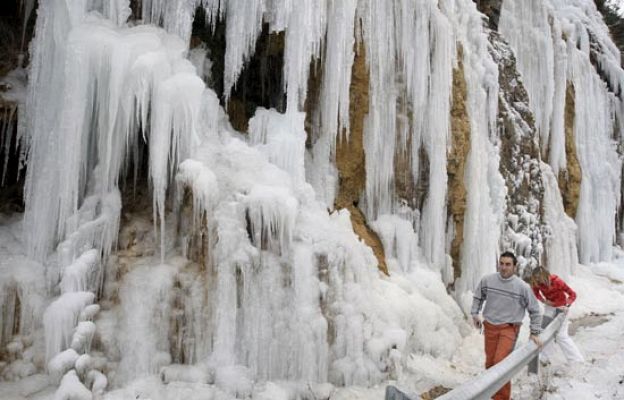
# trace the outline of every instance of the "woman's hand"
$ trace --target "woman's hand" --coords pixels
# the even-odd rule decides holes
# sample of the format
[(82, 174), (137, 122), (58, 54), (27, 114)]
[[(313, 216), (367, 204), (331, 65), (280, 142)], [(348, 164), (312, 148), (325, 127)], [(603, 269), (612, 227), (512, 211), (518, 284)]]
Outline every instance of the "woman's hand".
[(556, 308), (565, 314), (567, 314), (569, 310), (569, 305), (565, 305), (565, 306), (558, 307)]
[(544, 305), (545, 304), (551, 307), (554, 307), (554, 303), (550, 301), (545, 299), (544, 301)]

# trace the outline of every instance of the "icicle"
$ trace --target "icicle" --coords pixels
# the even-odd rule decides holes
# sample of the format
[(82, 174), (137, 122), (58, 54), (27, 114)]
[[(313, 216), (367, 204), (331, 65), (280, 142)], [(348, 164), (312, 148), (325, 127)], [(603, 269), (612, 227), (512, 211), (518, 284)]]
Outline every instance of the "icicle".
[(544, 179), (544, 220), (549, 229), (546, 239), (546, 252), (548, 263), (546, 266), (549, 271), (558, 275), (565, 279), (575, 272), (578, 261), (578, 256), (576, 244), (576, 226), (574, 222), (565, 212), (557, 180), (551, 169), (543, 163), (541, 169)]
[(82, 291), (95, 291), (96, 289), (93, 280), (100, 264), (100, 256), (98, 250), (90, 250), (84, 253), (63, 271), (60, 285), (61, 289), (61, 293), (77, 292)]
[(298, 208), (298, 202), (286, 188), (260, 185), (254, 185), (244, 199), (252, 241), (256, 247), (272, 251), (284, 256), (290, 250), (295, 220)]
[(227, 16), (226, 39), (227, 46), (225, 55), (224, 76), (224, 91), (223, 97), (227, 100), (243, 68), (244, 63), (249, 59), (255, 49), (256, 41), (262, 30), (262, 20), (265, 4), (265, 0), (229, 0), (227, 3)]
[[(50, 200), (49, 193), (56, 193), (61, 185), (57, 173), (56, 161), (58, 145), (57, 139), (58, 133), (57, 125), (64, 108), (63, 102), (58, 101), (64, 91), (66, 81), (65, 70), (59, 66), (65, 65), (69, 31), (83, 18), (86, 11), (86, 0), (73, 2), (70, 8), (65, 1), (55, 0), (39, 4), (37, 23), (32, 48), (31, 68), (25, 116), (27, 124), (21, 132), (26, 132), (29, 145), (28, 167), (25, 188), (25, 224), (29, 229), (25, 232), (29, 248), (29, 254), (41, 260), (52, 247), (52, 243), (58, 229), (59, 219), (59, 199)], [(82, 151), (79, 146), (74, 152)], [(64, 153), (68, 148), (62, 148)]]
[(366, 156), (366, 213), (369, 220), (375, 220), (379, 214), (391, 212), (394, 195), (394, 156), (396, 152), (396, 108), (398, 92), (394, 75), (396, 65), (393, 18), (393, 10), (380, 2), (376, 1), (366, 1), (359, 12), (362, 13), (363, 34), (370, 77), (370, 100), (369, 113), (365, 121), (364, 130), (364, 145)]
[[(554, 43), (560, 39), (552, 37), (551, 27), (548, 20), (548, 3), (540, 0), (519, 1), (521, 2), (507, 1), (503, 2), (499, 24), (501, 34), (508, 40), (517, 57), (517, 67), (523, 78), (523, 83), (528, 93), (531, 108), (535, 116), (535, 123), (540, 135), (542, 148), (546, 148), (549, 142), (555, 87), (554, 64)], [(555, 134), (562, 135), (562, 130)]]
[(412, 223), (395, 215), (386, 214), (381, 216), (371, 224), (373, 229), (377, 232), (382, 240), (384, 247), (386, 259), (395, 258), (397, 259), (401, 271), (407, 273), (411, 271), (413, 266), (412, 262), (417, 259), (419, 255), (418, 242), (418, 236), (414, 230)]
[(204, 86), (203, 81), (194, 74), (190, 72), (189, 68), (194, 72), (192, 65), (186, 60), (181, 71), (175, 75), (159, 84), (155, 89), (152, 109), (150, 144), (150, 176), (154, 190), (154, 215), (160, 216), (161, 252), (161, 257), (164, 261), (165, 244), (165, 199), (167, 187), (173, 176), (173, 171), (176, 165), (190, 155), (191, 146), (198, 144), (198, 128), (199, 114)]
[(106, 1), (103, 1), (103, 15), (112, 21), (118, 26), (123, 26), (131, 15), (130, 0), (110, 0)]
[[(288, 30), (286, 30), (286, 39), (284, 59), (284, 80), (287, 96), (287, 111), (301, 111), (306, 99), (308, 78), (310, 71), (310, 64), (312, 59), (319, 59), (321, 44), (326, 28), (327, 0), (316, 0), (297, 3), (297, 6), (287, 13), (284, 11), (290, 9), (291, 0), (281, 0), (286, 2), (287, 6), (274, 5), (268, 9), (276, 11), (275, 22), (271, 24), (273, 30), (280, 30), (285, 28), (285, 24), (282, 20), (288, 18)], [(334, 59), (337, 55), (333, 54), (326, 59)], [(348, 47), (348, 43), (341, 42), (343, 46)], [(341, 44), (332, 44), (331, 49)], [(282, 17), (282, 13), (287, 14)]]
[[(0, 187), (4, 186), (5, 182), (6, 174), (8, 170), (8, 163), (11, 152), (11, 144), (13, 136), (13, 127), (16, 120), (17, 106), (4, 108), (3, 116), (0, 119), (2, 122), (0, 125), (0, 152), (4, 152), (4, 160), (0, 160), (2, 163), (2, 175), (0, 178)], [(16, 143), (15, 147), (17, 147), (18, 140)]]
[(612, 246), (615, 240), (615, 227), (613, 217), (620, 203), (620, 188), (621, 160), (612, 141), (614, 121), (613, 117), (614, 97), (605, 90), (604, 83), (595, 74), (587, 56), (569, 47), (569, 73), (575, 87), (575, 123), (574, 127), (577, 151), (582, 173), (579, 201), (577, 212), (579, 258), (582, 263), (596, 262), (611, 259), (612, 253)]
[[(142, 0), (142, 19), (146, 22), (161, 26), (169, 33), (177, 35), (183, 40), (185, 44), (189, 44), (192, 31), (193, 18), (196, 8), (202, 3), (206, 3), (205, 7), (210, 10), (214, 7), (216, 2), (212, 0)], [(209, 16), (213, 15), (212, 11)]]
[(329, 0), (327, 20), (327, 27), (326, 52), (321, 93), (321, 129), (329, 133), (328, 140), (333, 153), (336, 139), (344, 128), (348, 136), (349, 126), (349, 90), (351, 83), (352, 66), (354, 58), (356, 0)]
[(189, 159), (184, 161), (179, 165), (178, 172), (176, 179), (178, 182), (178, 192), (182, 194), (185, 186), (191, 188), (193, 199), (193, 224), (194, 230), (201, 226), (204, 213), (209, 214), (215, 205), (219, 192), (219, 188), (216, 176), (212, 171), (199, 162), (194, 160)]
[[(416, 108), (413, 113), (412, 122), (414, 131), (411, 142), (412, 176), (419, 177), (420, 151), (422, 145), (426, 151), (429, 162), (429, 190), (422, 209), (420, 230), (424, 255), (436, 269), (442, 270), (446, 263), (444, 240), (445, 234), (447, 176), (446, 167), (446, 157), (450, 127), (450, 100), (452, 84), (452, 66), (455, 52), (454, 39), (450, 24), (436, 7), (431, 6), (429, 20), (427, 25), (430, 33), (423, 35), (426, 45), (422, 46), (430, 58), (428, 65), (430, 69), (428, 87), (419, 89), (418, 85), (414, 86), (409, 98), (413, 104), (418, 104), (423, 95), (420, 90), (424, 89), (426, 94), (426, 107), (422, 109)], [(411, 67), (413, 60), (405, 60), (406, 74), (410, 73), (427, 75), (426, 71)], [(418, 76), (409, 77), (408, 81), (418, 81)], [(420, 31), (415, 29), (414, 33), (417, 38)]]
[(304, 127), (305, 119), (305, 114), (298, 112), (289, 112), (282, 114), (275, 111), (258, 108), (253, 118), (249, 119), (249, 131), (251, 144), (257, 147), (267, 156), (268, 160), (289, 173), (292, 178), (294, 187), (299, 187), (305, 183), (304, 159), (306, 135)]

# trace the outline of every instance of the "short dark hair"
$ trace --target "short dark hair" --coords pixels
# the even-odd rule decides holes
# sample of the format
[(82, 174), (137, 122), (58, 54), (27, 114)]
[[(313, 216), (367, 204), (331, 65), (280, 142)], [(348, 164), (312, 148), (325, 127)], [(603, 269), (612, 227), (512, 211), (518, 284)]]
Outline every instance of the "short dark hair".
[(500, 256), (500, 258), (507, 257), (507, 258), (511, 258), (513, 262), (513, 265), (516, 266), (517, 264), (517, 259), (514, 253), (510, 251), (504, 251)]

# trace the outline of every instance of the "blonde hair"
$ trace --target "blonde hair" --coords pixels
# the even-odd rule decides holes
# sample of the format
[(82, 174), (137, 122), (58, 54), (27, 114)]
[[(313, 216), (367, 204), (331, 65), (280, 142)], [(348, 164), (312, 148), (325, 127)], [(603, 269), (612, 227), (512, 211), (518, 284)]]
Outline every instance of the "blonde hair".
[(530, 281), (531, 286), (535, 286), (547, 284), (550, 282), (550, 274), (543, 266), (538, 266), (532, 270), (531, 274)]

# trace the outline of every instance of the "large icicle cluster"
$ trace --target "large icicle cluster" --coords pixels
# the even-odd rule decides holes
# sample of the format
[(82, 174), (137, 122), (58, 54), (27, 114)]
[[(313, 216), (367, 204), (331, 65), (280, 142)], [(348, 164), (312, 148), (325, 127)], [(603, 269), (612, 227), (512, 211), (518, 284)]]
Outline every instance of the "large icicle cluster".
[(567, 167), (566, 162), (564, 122), (564, 108), (567, 85), (574, 88), (574, 139), (582, 172), (579, 204), (575, 219), (578, 226), (577, 239), (580, 261), (584, 263), (610, 259), (616, 235), (613, 219), (620, 202), (621, 157), (617, 152), (617, 131), (622, 132), (622, 112), (624, 105), (621, 98), (624, 76), (620, 63), (621, 54), (609, 37), (609, 32), (593, 3), (579, 0), (565, 2), (549, 1), (503, 2), (501, 13), (501, 31), (516, 53), (525, 86), (529, 94), (530, 104), (540, 131), (543, 154), (549, 154), (548, 162), (556, 174)]

